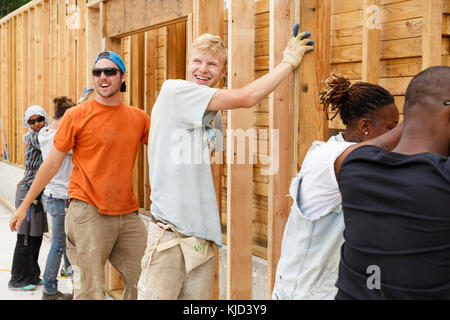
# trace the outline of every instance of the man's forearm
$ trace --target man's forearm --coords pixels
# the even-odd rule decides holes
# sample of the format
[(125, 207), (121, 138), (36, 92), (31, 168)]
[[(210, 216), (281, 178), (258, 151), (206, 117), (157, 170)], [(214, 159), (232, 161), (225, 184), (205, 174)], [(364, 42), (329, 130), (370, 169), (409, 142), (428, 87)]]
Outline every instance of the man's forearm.
[(334, 164), (336, 176), (337, 176), (341, 166), (346, 157), (354, 150), (359, 147), (366, 145), (373, 145), (386, 150), (390, 150), (394, 149), (400, 140), (403, 132), (404, 126), (403, 122), (395, 128), (387, 132), (382, 135), (372, 139), (353, 145), (349, 147), (336, 159)]
[(375, 138), (369, 140), (365, 142), (361, 143), (361, 145), (367, 144), (368, 145), (374, 145), (378, 147), (389, 151), (395, 148), (401, 138), (404, 127), (404, 122), (400, 123), (397, 127), (382, 135)]
[(38, 171), (32, 184), (23, 201), (22, 202), (21, 207), (23, 206), (27, 208), (31, 205), (32, 201), (40, 194), (45, 187), (51, 180), (57, 172), (59, 168), (54, 165), (54, 164), (44, 161)]
[(58, 171), (67, 153), (68, 152), (62, 152), (54, 148), (52, 148), (51, 152), (45, 161), (41, 165), (36, 175), (32, 184), (20, 206), (16, 210), (11, 217), (9, 225), (11, 231), (17, 231), (22, 223), (26, 216), (27, 210), (30, 206), (35, 198), (38, 196), (53, 177)]
[(251, 102), (252, 106), (258, 103), (276, 89), (287, 76), (293, 71), (293, 67), (287, 63), (280, 63), (270, 72), (246, 85), (243, 89), (252, 95), (253, 99)]
[(293, 69), (291, 65), (287, 63), (280, 63), (269, 73), (253, 81), (240, 89), (226, 89), (218, 90), (211, 100), (208, 106), (208, 110), (226, 110), (238, 108), (250, 108), (257, 104), (268, 95), (291, 73)]
[(34, 199), (40, 194), (45, 187), (51, 180), (58, 171), (67, 153), (66, 152), (62, 152), (53, 147), (50, 153), (46, 159), (41, 165), (29, 190), (20, 207), (28, 208), (31, 204)]

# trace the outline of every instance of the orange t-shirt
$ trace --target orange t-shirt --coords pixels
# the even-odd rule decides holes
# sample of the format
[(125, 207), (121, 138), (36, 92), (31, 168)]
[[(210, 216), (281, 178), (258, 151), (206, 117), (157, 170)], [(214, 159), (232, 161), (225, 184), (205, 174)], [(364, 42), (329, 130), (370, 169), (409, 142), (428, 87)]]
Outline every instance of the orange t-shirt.
[(75, 198), (94, 205), (100, 213), (108, 215), (117, 215), (129, 213), (138, 210), (139, 205), (133, 192), (132, 177), (132, 172), (140, 142), (147, 144), (150, 124), (150, 118), (143, 110), (123, 104), (116, 106), (108, 106), (100, 104), (94, 98), (75, 107), (68, 109), (62, 119), (54, 138), (54, 147), (63, 152), (67, 152), (72, 148), (74, 167), (69, 182), (68, 190), (70, 198)]

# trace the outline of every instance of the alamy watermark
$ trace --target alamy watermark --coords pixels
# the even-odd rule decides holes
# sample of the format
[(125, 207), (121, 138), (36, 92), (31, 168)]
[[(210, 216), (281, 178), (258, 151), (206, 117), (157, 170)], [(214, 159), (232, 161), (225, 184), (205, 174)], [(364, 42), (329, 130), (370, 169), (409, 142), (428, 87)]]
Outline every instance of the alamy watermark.
[(371, 5), (366, 8), (366, 9), (364, 13), (366, 16), (366, 28), (371, 29), (381, 29), (381, 9), (379, 6), (375, 5)]
[(366, 273), (371, 275), (367, 278), (366, 284), (368, 289), (371, 290), (377, 289), (381, 289), (381, 270), (379, 266), (377, 265), (371, 265), (367, 267), (366, 272)]
[(69, 5), (68, 7), (67, 5), (67, 12), (66, 25), (69, 30), (79, 30), (81, 27), (81, 19), (80, 8), (77, 6), (73, 5)]
[[(257, 129), (252, 128), (247, 130), (239, 129), (226, 129), (227, 144), (225, 157), (226, 156), (226, 164), (255, 164), (259, 163), (261, 166), (261, 175), (273, 175), (277, 173), (279, 169), (279, 129)], [(172, 144), (170, 157), (170, 161), (175, 164), (224, 164), (222, 148), (216, 149), (214, 154), (210, 155), (208, 136), (203, 127), (200, 126), (194, 129), (178, 129), (173, 131), (170, 139)], [(220, 130), (216, 130), (214, 139), (216, 148), (223, 145), (224, 137)]]

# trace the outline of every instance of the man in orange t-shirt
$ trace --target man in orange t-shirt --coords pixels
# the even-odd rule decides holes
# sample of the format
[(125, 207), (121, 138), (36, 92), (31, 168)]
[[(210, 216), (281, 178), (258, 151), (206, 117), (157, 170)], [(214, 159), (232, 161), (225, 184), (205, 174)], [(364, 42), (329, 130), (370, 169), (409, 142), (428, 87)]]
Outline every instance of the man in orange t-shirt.
[(139, 206), (132, 187), (132, 172), (140, 142), (147, 144), (150, 124), (150, 118), (145, 112), (137, 108), (128, 106), (120, 101), (120, 92), (125, 90), (125, 66), (120, 56), (112, 51), (104, 51), (97, 57), (92, 73), (97, 96), (67, 111), (62, 120), (54, 139), (54, 147), (36, 175), (34, 182), (22, 204), (13, 215), (10, 222), (11, 231), (17, 230), (26, 215), (27, 209), (36, 195), (44, 188), (58, 170), (66, 154), (72, 149), (74, 166), (69, 183), (70, 206), (66, 218), (66, 235), (67, 255), (73, 267), (74, 273), (74, 299), (104, 299), (104, 265), (108, 259), (121, 274), (124, 281), (124, 299), (137, 299), (137, 284), (141, 271), (140, 263), (146, 247), (147, 232), (144, 224), (138, 214)]

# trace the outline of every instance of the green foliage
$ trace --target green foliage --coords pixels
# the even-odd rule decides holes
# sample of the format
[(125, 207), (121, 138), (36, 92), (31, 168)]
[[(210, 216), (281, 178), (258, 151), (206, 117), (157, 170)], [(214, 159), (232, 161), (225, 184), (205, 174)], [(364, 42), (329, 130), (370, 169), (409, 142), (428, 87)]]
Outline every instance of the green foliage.
[(0, 18), (1, 18), (7, 15), (11, 12), (19, 8), (25, 4), (31, 1), (32, 0), (0, 0)]

